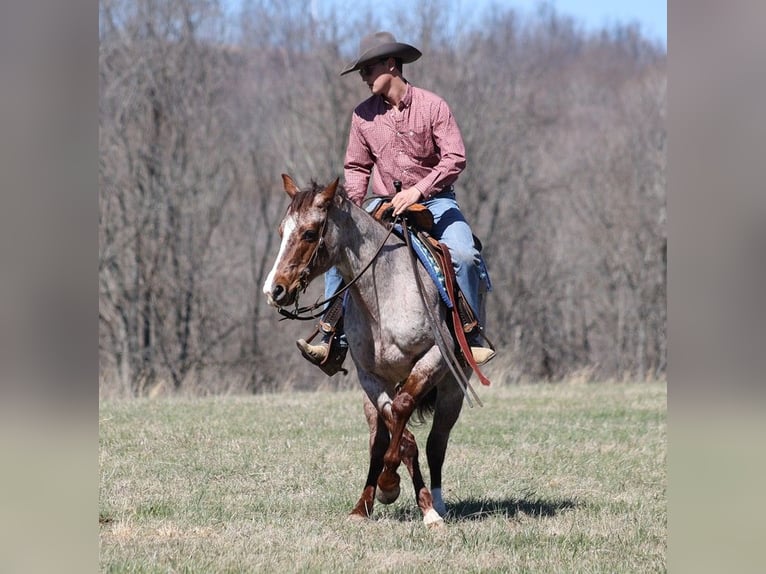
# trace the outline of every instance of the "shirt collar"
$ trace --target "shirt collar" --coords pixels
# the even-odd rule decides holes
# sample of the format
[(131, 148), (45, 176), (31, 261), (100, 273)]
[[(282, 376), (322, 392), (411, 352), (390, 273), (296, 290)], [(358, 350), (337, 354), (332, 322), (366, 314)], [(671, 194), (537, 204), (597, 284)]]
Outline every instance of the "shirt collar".
[(407, 82), (407, 88), (404, 96), (400, 102), (399, 107), (400, 110), (410, 107), (412, 100), (412, 89), (411, 85)]
[[(400, 111), (409, 107), (410, 107), (412, 100), (412, 87), (408, 82), (406, 85), (406, 91), (404, 95), (399, 103), (398, 108)], [(393, 106), (385, 97), (381, 96), (381, 99), (384, 105), (388, 108), (393, 108)]]

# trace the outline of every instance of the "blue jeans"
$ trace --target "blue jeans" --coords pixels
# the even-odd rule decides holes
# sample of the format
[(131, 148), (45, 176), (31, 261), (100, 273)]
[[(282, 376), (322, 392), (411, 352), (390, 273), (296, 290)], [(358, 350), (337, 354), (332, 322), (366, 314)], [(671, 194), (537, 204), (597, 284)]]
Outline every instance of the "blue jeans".
[(488, 277), (484, 263), (480, 253), (475, 246), (472, 231), (461, 211), (455, 197), (455, 192), (443, 192), (423, 202), (434, 216), (434, 225), (431, 234), (434, 238), (443, 243), (448, 247), (456, 275), (457, 282), (477, 318), (483, 324), (482, 288), (489, 290)]
[[(432, 212), (434, 219), (434, 226), (430, 234), (448, 247), (456, 275), (457, 282), (472, 309), (482, 325), (484, 324), (484, 316), (483, 293), (491, 290), (488, 273), (480, 253), (475, 247), (472, 232), (456, 201), (454, 192), (444, 192), (422, 202)], [(325, 298), (329, 298), (341, 287), (342, 279), (336, 268), (333, 267), (325, 273)]]

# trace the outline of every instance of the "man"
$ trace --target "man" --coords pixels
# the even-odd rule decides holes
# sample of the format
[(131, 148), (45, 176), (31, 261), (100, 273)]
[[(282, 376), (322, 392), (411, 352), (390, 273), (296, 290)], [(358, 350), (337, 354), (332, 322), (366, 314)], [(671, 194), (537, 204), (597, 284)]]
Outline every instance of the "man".
[[(400, 214), (417, 201), (424, 204), (434, 215), (434, 226), (430, 234), (448, 247), (456, 273), (457, 282), (476, 316), (480, 318), (480, 286), (482, 279), (483, 262), (474, 244), (473, 235), (455, 200), (454, 185), (466, 164), (463, 140), (456, 122), (446, 102), (437, 95), (411, 85), (402, 75), (403, 64), (413, 62), (421, 57), (421, 52), (413, 46), (398, 42), (390, 32), (377, 32), (361, 39), (357, 60), (342, 72), (341, 76), (358, 70), (362, 79), (370, 89), (373, 95), (354, 109), (344, 164), (345, 188), (350, 200), (360, 206), (366, 196), (371, 176), (373, 195), (391, 196), (395, 215)], [(301, 339), (297, 343), (306, 358), (318, 364), (327, 357), (333, 330), (331, 325), (321, 321), (320, 326), (324, 334), (322, 341), (314, 346)], [(481, 347), (478, 332), (468, 338), (477, 364), (484, 364), (495, 355), (492, 349)], [(341, 287), (342, 279), (334, 268), (325, 275), (325, 293), (328, 298)], [(394, 180), (402, 181), (402, 190), (394, 195)]]

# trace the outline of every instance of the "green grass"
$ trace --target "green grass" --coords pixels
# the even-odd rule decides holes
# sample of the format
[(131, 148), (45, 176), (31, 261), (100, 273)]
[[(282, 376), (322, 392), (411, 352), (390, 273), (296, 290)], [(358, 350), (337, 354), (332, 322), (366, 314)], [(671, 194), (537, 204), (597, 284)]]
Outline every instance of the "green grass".
[[(360, 524), (345, 519), (360, 493), (367, 471), (367, 433), (359, 392), (260, 395), (253, 397), (186, 398), (105, 402), (100, 409), (100, 566), (106, 572), (590, 572), (662, 572), (666, 570), (666, 388), (664, 384), (633, 384), (525, 385), (478, 389), (485, 407), (465, 408), (451, 438), (444, 470), (444, 491), (449, 511), (444, 529), (430, 530), (423, 525), (407, 473), (402, 467), (402, 496), (391, 506), (376, 505), (374, 519)], [(428, 426), (413, 428), (423, 452)]]

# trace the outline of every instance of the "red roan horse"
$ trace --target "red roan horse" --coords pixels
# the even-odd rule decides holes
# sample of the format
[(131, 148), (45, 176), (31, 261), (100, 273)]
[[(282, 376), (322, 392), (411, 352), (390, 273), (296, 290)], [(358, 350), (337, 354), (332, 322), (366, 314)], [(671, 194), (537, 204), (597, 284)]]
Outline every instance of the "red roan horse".
[[(371, 517), (375, 497), (385, 505), (396, 501), (400, 491), (397, 469), (403, 461), (413, 481), (417, 503), (423, 514), (425, 525), (440, 526), (446, 510), (441, 494), (442, 470), (449, 435), (461, 412), (464, 395), (437, 344), (425, 305), (429, 305), (439, 322), (438, 327), (446, 341), (452, 341), (447, 324), (447, 312), (432, 281), (422, 267), (418, 266), (426, 292), (420, 296), (407, 248), (401, 240), (392, 235), (386, 240), (387, 229), (346, 198), (336, 180), (328, 186), (301, 191), (289, 176), (283, 174), (284, 188), (291, 202), (280, 225), (281, 245), (275, 263), (265, 282), (263, 290), (270, 304), (279, 308), (296, 305), (299, 292), (334, 265), (348, 284), (373, 259), (372, 264), (350, 288), (343, 317), (351, 354), (365, 395), (364, 411), (370, 428), (370, 459), (368, 476), (360, 498), (351, 512), (351, 517)], [(406, 427), (413, 412), (426, 404), (433, 409), (433, 423), (427, 440), (426, 453), (431, 476), (431, 492), (426, 486), (418, 464), (418, 449), (414, 436)], [(375, 254), (385, 239), (387, 243), (376, 259)], [(463, 372), (470, 377), (469, 368), (462, 366)]]

